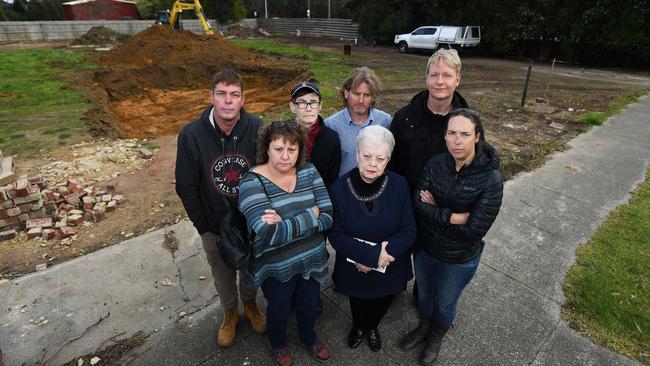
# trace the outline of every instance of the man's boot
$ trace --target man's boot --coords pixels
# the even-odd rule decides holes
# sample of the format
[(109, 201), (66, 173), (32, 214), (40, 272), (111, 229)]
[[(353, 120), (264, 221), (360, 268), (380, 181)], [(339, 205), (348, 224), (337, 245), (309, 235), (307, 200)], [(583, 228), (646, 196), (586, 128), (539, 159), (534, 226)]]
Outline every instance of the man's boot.
[(244, 302), (244, 312), (246, 316), (250, 321), (251, 326), (256, 333), (266, 333), (266, 316), (260, 312), (257, 305), (255, 299)]
[(418, 358), (418, 362), (423, 366), (431, 366), (435, 361), (438, 355), (441, 345), (443, 339), (445, 335), (449, 329), (449, 327), (441, 327), (433, 322), (432, 323), (431, 331), (427, 337), (425, 346)]
[(426, 339), (431, 330), (431, 318), (428, 318), (420, 314), (419, 317), (419, 323), (417, 327), (408, 333), (401, 339), (399, 347), (404, 351), (408, 351), (414, 348), (419, 344)]
[(239, 314), (237, 309), (239, 308), (235, 307), (231, 309), (224, 310), (224, 317), (222, 321), (219, 329), (217, 342), (219, 346), (224, 347), (231, 346), (234, 342), (236, 334), (236, 328), (238, 321)]

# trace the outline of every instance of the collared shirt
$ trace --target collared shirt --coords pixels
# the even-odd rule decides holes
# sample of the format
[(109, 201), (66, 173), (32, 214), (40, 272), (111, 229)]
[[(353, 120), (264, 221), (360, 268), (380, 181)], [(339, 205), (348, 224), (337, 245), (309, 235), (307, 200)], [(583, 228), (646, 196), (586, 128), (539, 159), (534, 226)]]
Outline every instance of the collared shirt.
[(356, 140), (360, 131), (367, 126), (372, 125), (378, 125), (388, 129), (393, 118), (387, 113), (375, 108), (370, 108), (368, 119), (363, 124), (359, 125), (353, 121), (347, 108), (345, 108), (324, 120), (325, 125), (335, 131), (339, 136), (341, 144), (341, 163), (339, 171), (339, 177), (346, 173), (357, 166), (356, 155)]

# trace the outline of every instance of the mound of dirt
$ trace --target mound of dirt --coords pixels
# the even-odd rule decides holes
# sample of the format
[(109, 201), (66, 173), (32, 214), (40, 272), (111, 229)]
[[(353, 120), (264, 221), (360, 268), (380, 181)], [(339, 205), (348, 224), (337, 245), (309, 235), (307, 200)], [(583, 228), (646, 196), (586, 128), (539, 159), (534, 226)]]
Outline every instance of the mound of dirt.
[(225, 37), (246, 38), (264, 38), (269, 37), (269, 33), (257, 28), (246, 27), (238, 24), (222, 29), (222, 33), (223, 33)]
[(121, 43), (126, 41), (129, 37), (129, 36), (115, 31), (106, 27), (102, 26), (97, 26), (91, 28), (88, 32), (79, 38), (70, 43), (73, 45), (105, 45)]
[(219, 35), (199, 35), (186, 31), (177, 32), (166, 26), (153, 26), (132, 37), (113, 51), (98, 57), (97, 62), (101, 67), (94, 75), (99, 90), (92, 94), (95, 103), (103, 107), (93, 111), (94, 115), (86, 116), (92, 130), (99, 123), (105, 131), (106, 116), (112, 116), (117, 120), (110, 124), (118, 130), (117, 136), (139, 138), (177, 133), (184, 124), (198, 117), (203, 109), (210, 103), (209, 96), (212, 74), (224, 68), (233, 68), (241, 74), (244, 82), (246, 99), (245, 108), (250, 112), (258, 114), (279, 105), (286, 105), (291, 85), (310, 76), (306, 71), (257, 58), (253, 53), (234, 46)]

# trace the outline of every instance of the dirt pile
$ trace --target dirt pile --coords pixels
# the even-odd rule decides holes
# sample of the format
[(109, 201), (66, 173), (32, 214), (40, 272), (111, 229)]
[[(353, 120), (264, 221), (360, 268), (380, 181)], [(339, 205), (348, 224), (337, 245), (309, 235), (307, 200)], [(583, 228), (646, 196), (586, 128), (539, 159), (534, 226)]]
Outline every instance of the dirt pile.
[(246, 27), (238, 24), (222, 29), (222, 33), (223, 33), (225, 37), (230, 38), (232, 37), (237, 38), (244, 38), (242, 39), (251, 38), (265, 38), (270, 36), (268, 33), (259, 28)]
[(110, 45), (125, 42), (129, 37), (129, 36), (115, 31), (106, 27), (102, 26), (97, 26), (91, 28), (88, 32), (79, 38), (70, 43), (73, 45)]
[(212, 74), (223, 68), (233, 68), (241, 74), (244, 80), (246, 99), (245, 108), (252, 113), (261, 113), (275, 106), (284, 105), (288, 102), (287, 96), (292, 84), (306, 77), (303, 70), (259, 59), (251, 52), (237, 48), (219, 35), (206, 36), (184, 31), (178, 32), (164, 26), (153, 26), (131, 38), (115, 50), (99, 57), (96, 61), (103, 67), (94, 74), (99, 93), (93, 93), (94, 101), (104, 107), (105, 111), (96, 111), (88, 118), (92, 128), (93, 123), (106, 125), (107, 115), (116, 120), (110, 123), (117, 128), (119, 136), (140, 138), (177, 133), (184, 124), (198, 116), (209, 103), (209, 91)]

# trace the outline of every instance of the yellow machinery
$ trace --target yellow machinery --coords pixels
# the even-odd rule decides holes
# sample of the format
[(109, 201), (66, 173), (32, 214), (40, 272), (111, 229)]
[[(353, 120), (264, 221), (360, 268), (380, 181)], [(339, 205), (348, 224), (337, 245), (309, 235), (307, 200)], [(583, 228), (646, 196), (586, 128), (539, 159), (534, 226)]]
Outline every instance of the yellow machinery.
[(156, 16), (156, 24), (168, 24), (174, 29), (183, 29), (179, 18), (180, 13), (186, 10), (192, 10), (194, 11), (202, 26), (204, 32), (209, 35), (215, 34), (213, 30), (208, 22), (199, 0), (176, 0), (173, 4), (170, 10), (157, 11)]

